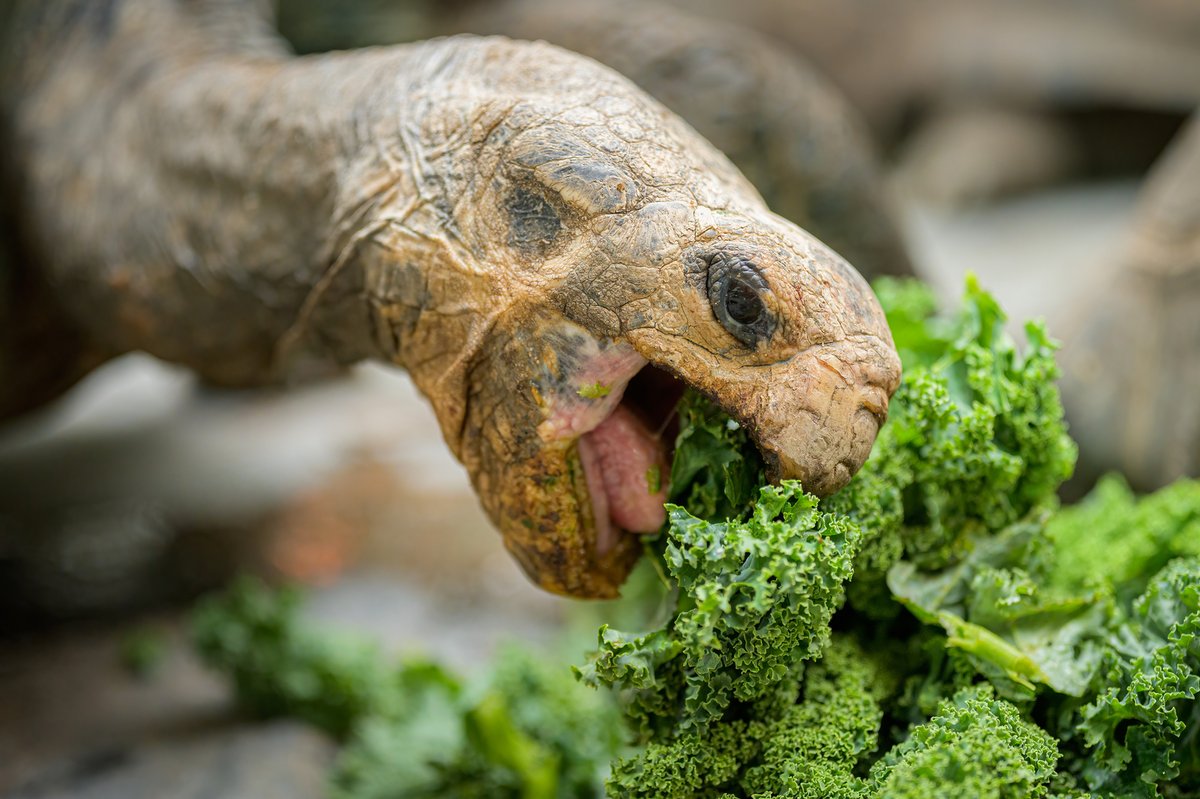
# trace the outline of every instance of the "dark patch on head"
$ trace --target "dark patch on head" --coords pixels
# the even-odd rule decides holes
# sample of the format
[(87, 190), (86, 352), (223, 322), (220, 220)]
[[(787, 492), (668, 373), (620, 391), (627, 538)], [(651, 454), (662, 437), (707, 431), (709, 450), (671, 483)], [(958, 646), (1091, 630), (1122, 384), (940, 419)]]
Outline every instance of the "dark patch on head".
[(559, 393), (570, 393), (572, 379), (583, 367), (589, 356), (588, 350), (589, 338), (579, 333), (553, 330), (546, 333), (544, 337), (544, 344), (554, 352), (554, 364), (543, 363), (540, 370), (541, 374), (539, 384), (543, 391)]
[(546, 190), (558, 205), (559, 210), (588, 216), (625, 212), (634, 206), (639, 194), (632, 175), (593, 145), (581, 140), (570, 129), (541, 125), (526, 132), (512, 141), (506, 154), (509, 177), (530, 191)]
[(510, 225), (508, 243), (523, 252), (534, 253), (543, 251), (555, 241), (562, 228), (562, 222), (557, 210), (543, 195), (534, 190), (518, 186), (509, 197), (507, 203)]

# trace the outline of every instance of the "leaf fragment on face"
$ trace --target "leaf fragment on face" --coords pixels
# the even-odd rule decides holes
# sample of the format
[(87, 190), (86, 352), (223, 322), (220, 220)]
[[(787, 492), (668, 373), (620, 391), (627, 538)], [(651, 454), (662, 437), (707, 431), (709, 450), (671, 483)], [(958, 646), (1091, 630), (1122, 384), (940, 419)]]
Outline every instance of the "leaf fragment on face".
[(598, 399), (606, 397), (611, 393), (611, 387), (597, 381), (597, 382), (581, 386), (577, 391), (579, 396), (588, 399)]

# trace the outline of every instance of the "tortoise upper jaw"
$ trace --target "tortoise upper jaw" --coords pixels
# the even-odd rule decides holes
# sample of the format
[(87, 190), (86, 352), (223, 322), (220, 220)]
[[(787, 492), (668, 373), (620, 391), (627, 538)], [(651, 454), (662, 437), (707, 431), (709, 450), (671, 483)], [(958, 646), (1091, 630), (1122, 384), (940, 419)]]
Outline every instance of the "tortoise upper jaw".
[(747, 425), (767, 462), (771, 479), (797, 479), (812, 493), (824, 497), (843, 488), (868, 458), (881, 425), (886, 421), (890, 396), (898, 385), (900, 373), (898, 357), (881, 342), (868, 338), (820, 347), (801, 355), (773, 380)]
[(869, 455), (880, 426), (876, 418), (868, 413), (855, 414), (850, 427), (851, 433), (843, 440), (830, 443), (824, 436), (827, 427), (808, 414), (800, 414), (775, 441), (757, 442), (768, 464), (768, 477), (773, 482), (785, 479), (798, 479), (806, 491), (821, 497), (835, 493), (848, 483)]

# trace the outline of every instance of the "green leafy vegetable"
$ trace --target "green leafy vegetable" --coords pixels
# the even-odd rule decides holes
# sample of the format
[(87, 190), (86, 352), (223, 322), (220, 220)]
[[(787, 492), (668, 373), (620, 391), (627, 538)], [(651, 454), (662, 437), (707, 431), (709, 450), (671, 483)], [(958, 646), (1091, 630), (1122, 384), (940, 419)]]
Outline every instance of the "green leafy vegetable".
[(1200, 557), (1175, 560), (1153, 578), (1144, 593), (1134, 601), (1128, 618), (1115, 632), (1106, 653), (1106, 669), (1096, 697), (1082, 709), (1079, 727), (1086, 745), (1095, 749), (1084, 773), (1094, 789), (1111, 791), (1115, 794), (1153, 796), (1152, 785), (1179, 777), (1184, 767), (1188, 772), (1176, 787), (1200, 793), (1200, 686)]
[(599, 399), (608, 396), (611, 392), (611, 387), (596, 381), (595, 383), (586, 385), (580, 387), (577, 392), (579, 396), (588, 399)]
[(1183, 480), (1139, 500), (1120, 476), (1111, 475), (1102, 479), (1086, 499), (1056, 515), (1049, 522), (1047, 534), (1057, 553), (1054, 569), (1046, 575), (1052, 585), (1066, 591), (1080, 591), (1100, 585), (1119, 585), (1127, 598), (1141, 593), (1150, 578), (1171, 560), (1182, 555), (1200, 555), (1200, 480)]
[[(1200, 795), (1200, 482), (1185, 481), (1140, 499), (1114, 476), (1076, 507), (1060, 509), (1055, 491), (1071, 471), (1075, 457), (1055, 385), (1054, 347), (1039, 324), (1026, 325), (1023, 351), (1008, 337), (999, 305), (971, 280), (958, 314), (941, 318), (929, 289), (912, 282), (884, 281), (877, 287), (907, 372), (870, 458), (845, 491), (819, 502), (794, 481), (767, 487), (763, 465), (747, 433), (704, 398), (688, 392), (681, 403), (667, 524), (629, 593), (643, 598), (639, 612), (603, 605), (607, 619), (634, 632), (601, 626), (596, 649), (576, 672), (584, 683), (616, 692), (588, 692), (558, 666), (515, 651), (503, 654), (488, 680), (467, 684), (429, 662), (390, 666), (372, 650), (310, 633), (295, 622), (296, 598), (246, 585), (197, 613), (197, 645), (211, 662), (230, 673), (243, 704), (258, 714), (295, 714), (348, 741), (334, 778), (334, 796), (350, 799), (397, 797), (613, 797), (747, 799), (903, 799), (938, 796), (1133, 799)], [(646, 474), (652, 492), (662, 476)]]
[(138, 679), (150, 679), (159, 671), (167, 654), (168, 642), (164, 632), (151, 627), (145, 626), (136, 629), (127, 634), (120, 642), (118, 655), (123, 668)]
[(397, 670), (374, 648), (356, 640), (316, 634), (297, 624), (297, 611), (301, 596), (293, 590), (273, 591), (256, 582), (243, 579), (222, 597), (204, 602), (193, 615), (193, 634), (197, 649), (206, 662), (230, 674), (239, 703), (251, 713), (264, 717), (287, 715), (299, 718), (339, 739), (347, 737), (360, 719), (372, 714), (392, 719), (404, 716), (413, 700), (406, 684), (433, 685), (456, 692), (458, 683), (431, 664), (417, 664)]
[(847, 638), (835, 638), (819, 663), (809, 668), (801, 698), (768, 728), (758, 758), (746, 770), (742, 780), (742, 791), (749, 795), (768, 795), (794, 797), (798, 799), (849, 799), (869, 794), (869, 783), (859, 775), (867, 758), (875, 752), (883, 716), (882, 702), (894, 690), (888, 669)]
[(1041, 513), (991, 536), (973, 542), (968, 555), (952, 567), (936, 572), (924, 572), (904, 560), (894, 565), (887, 576), (891, 593), (921, 621), (941, 626), (947, 635), (946, 645), (959, 648), (1007, 695), (1020, 697), (1019, 687), (1032, 692), (1036, 684), (1045, 684), (1064, 694), (1082, 697), (1099, 665), (1103, 628), (1112, 613), (1103, 593), (1080, 596), (1058, 596), (1040, 588), (1020, 564), (1028, 563), (1044, 534), (1044, 517)]
[[(678, 592), (676, 615), (658, 629), (635, 635), (603, 629), (598, 652), (581, 672), (586, 681), (620, 687), (627, 713), (648, 748), (614, 770), (611, 796), (676, 795), (796, 796), (1075, 795), (1081, 781), (1097, 790), (1184, 776), (1183, 755), (1144, 766), (1125, 752), (1130, 707), (1148, 708), (1153, 700), (1120, 701), (1113, 685), (1135, 679), (1110, 664), (1131, 662), (1119, 642), (1134, 633), (1121, 627), (1130, 576), (1140, 575), (1141, 585), (1172, 556), (1193, 551), (1200, 496), (1178, 486), (1138, 504), (1125, 492), (1120, 515), (1109, 498), (1102, 541), (1129, 541), (1119, 559), (1093, 553), (1063, 569), (1067, 548), (1086, 544), (1093, 529), (1086, 504), (1057, 518), (1056, 488), (1071, 472), (1076, 451), (1067, 434), (1054, 379), (1053, 345), (1038, 324), (1027, 324), (1024, 353), (1005, 334), (1003, 313), (989, 295), (969, 280), (962, 311), (951, 319), (935, 318), (931, 294), (913, 283), (884, 283), (880, 291), (907, 372), (871, 458), (845, 491), (818, 504), (792, 483), (752, 496), (747, 475), (763, 476), (747, 437), (700, 397), (687, 397), (673, 476), (676, 501), (659, 551)], [(1165, 724), (1168, 706), (1183, 720), (1190, 687), (1159, 676), (1144, 681), (1162, 689), (1144, 735), (1161, 747), (1195, 740), (1196, 720)], [(873, 662), (871, 642), (882, 651), (908, 640), (901, 661), (872, 666), (870, 677), (853, 684), (855, 669), (835, 652), (863, 645), (854, 665)], [(899, 607), (943, 633), (941, 638), (911, 628)], [(1180, 645), (1166, 654), (1164, 630), (1154, 651), (1176, 665), (1182, 657)], [(784, 491), (803, 511), (784, 516), (777, 505)], [(844, 678), (839, 691), (820, 692), (830, 673)], [(883, 717), (916, 721), (912, 728), (879, 726)], [(822, 558), (808, 548), (834, 529)], [(831, 626), (846, 631), (861, 644), (830, 636)]]
[(631, 714), (645, 731), (687, 730), (721, 718), (732, 701), (751, 702), (762, 698), (790, 678), (799, 662), (816, 657), (828, 639), (830, 618), (843, 599), (842, 585), (850, 576), (860, 530), (851, 521), (818, 512), (816, 499), (804, 493), (798, 482), (786, 481), (780, 486), (763, 488), (750, 516), (743, 521), (705, 522), (670, 504), (664, 558), (668, 571), (678, 582), (683, 603), (668, 628), (633, 638), (604, 628), (600, 637), (600, 652), (582, 673), (586, 682), (632, 689)]
[(616, 761), (608, 788), (609, 795), (635, 799), (689, 799), (693, 797), (714, 795), (718, 786), (730, 785), (760, 745), (761, 725), (742, 721), (730, 721), (714, 725), (703, 733), (691, 732), (664, 742), (651, 742), (637, 757)]
[(928, 723), (913, 728), (906, 740), (892, 749), (871, 769), (873, 795), (893, 799), (924, 799), (935, 796), (994, 797), (998, 799), (1034, 799), (1048, 795), (1058, 756), (1055, 740), (1044, 731), (1024, 719), (1016, 706), (994, 696), (990, 687), (985, 685), (961, 690), (940, 705), (936, 714)]
[(693, 391), (686, 391), (678, 406), (680, 428), (670, 473), (671, 499), (698, 518), (717, 521), (740, 517), (757, 496), (765, 481), (765, 468), (747, 432), (715, 405)]
[(197, 609), (192, 620), (197, 649), (209, 664), (230, 676), (242, 707), (260, 716), (297, 716), (347, 743), (332, 777), (331, 794), (337, 799), (413, 799), (456, 796), (525, 799), (569, 799), (599, 795), (609, 762), (623, 748), (618, 716), (608, 698), (577, 685), (564, 665), (545, 661), (516, 647), (503, 649), (487, 679), (469, 684), (440, 666), (420, 659), (391, 665), (377, 650), (353, 639), (337, 638), (302, 624), (298, 616), (300, 596), (292, 591), (274, 591), (248, 579)]

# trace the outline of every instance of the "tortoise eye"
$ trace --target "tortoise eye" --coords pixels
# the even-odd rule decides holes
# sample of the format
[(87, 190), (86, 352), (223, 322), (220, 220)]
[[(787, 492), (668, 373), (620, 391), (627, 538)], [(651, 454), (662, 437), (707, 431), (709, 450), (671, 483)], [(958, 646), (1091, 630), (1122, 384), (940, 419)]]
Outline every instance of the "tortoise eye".
[(756, 288), (749, 284), (742, 276), (734, 276), (730, 280), (725, 292), (724, 300), (725, 310), (728, 317), (739, 325), (750, 326), (757, 322), (765, 312), (765, 308)]
[(710, 259), (707, 279), (710, 304), (716, 318), (729, 333), (746, 345), (754, 347), (770, 338), (776, 324), (763, 299), (770, 291), (765, 280), (754, 264), (742, 259), (718, 255)]

